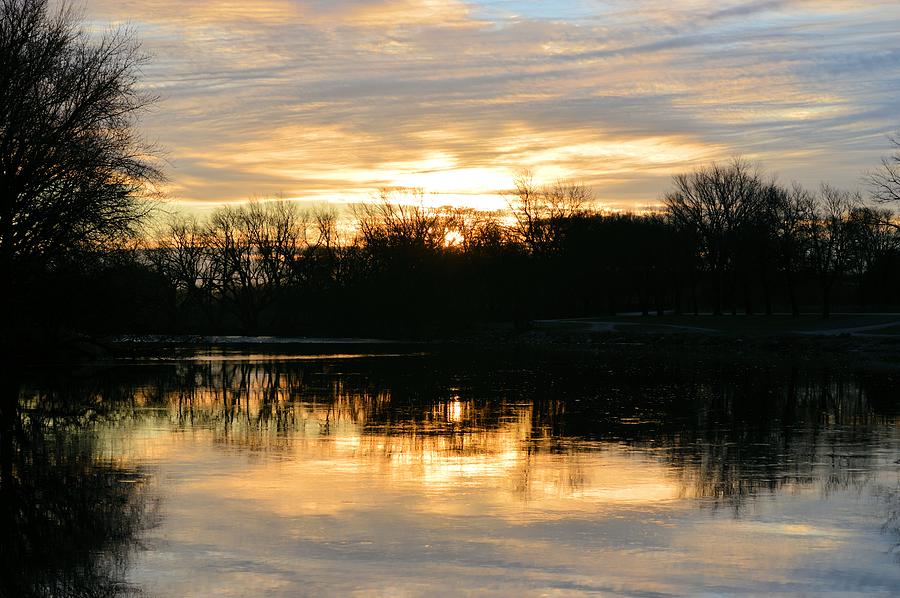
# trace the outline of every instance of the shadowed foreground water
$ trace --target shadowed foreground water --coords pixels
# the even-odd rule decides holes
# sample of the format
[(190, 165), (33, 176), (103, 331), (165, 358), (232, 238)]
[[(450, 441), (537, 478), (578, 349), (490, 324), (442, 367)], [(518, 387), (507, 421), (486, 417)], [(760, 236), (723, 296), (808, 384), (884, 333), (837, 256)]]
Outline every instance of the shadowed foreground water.
[(8, 384), (2, 415), (2, 595), (116, 595), (142, 592), (149, 596), (357, 594), (414, 595), (473, 592), (503, 595), (562, 595), (592, 592), (632, 595), (682, 595), (702, 593), (900, 593), (900, 482), (897, 381), (893, 374), (780, 367), (665, 365), (653, 360), (417, 355), (276, 355), (215, 352), (130, 363), (77, 379), (48, 372)]

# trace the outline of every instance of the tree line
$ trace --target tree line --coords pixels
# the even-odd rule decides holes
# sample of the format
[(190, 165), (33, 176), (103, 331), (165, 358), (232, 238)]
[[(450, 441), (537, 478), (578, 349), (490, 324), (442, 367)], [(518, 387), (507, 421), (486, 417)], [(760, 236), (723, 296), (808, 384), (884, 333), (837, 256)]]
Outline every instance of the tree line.
[[(54, 9), (48, 0), (0, 0), (0, 276), (13, 292), (2, 293), (1, 343), (16, 352), (20, 338), (72, 329), (90, 332), (215, 332), (424, 336), (451, 333), (476, 322), (508, 321), (523, 329), (533, 319), (625, 313), (761, 313), (818, 311), (826, 317), (835, 309), (878, 310), (899, 306), (897, 225), (890, 211), (864, 201), (859, 193), (826, 186), (814, 190), (781, 185), (741, 159), (707, 166), (675, 177), (658, 212), (635, 214), (600, 211), (586, 186), (564, 182), (543, 186), (522, 174), (509, 193), (509, 209), (498, 213), (426, 207), (421, 190), (384, 190), (378, 200), (357, 207), (349, 230), (332, 212), (306, 213), (290, 202), (267, 201), (220, 209), (206, 219), (176, 217), (161, 231), (147, 231), (158, 187), (165, 179), (154, 149), (137, 134), (138, 118), (154, 100), (139, 83), (146, 57), (131, 34), (121, 30), (98, 36), (85, 31), (65, 2)], [(870, 176), (871, 199), (888, 202), (900, 199), (900, 155), (888, 156)]]
[(384, 189), (375, 201), (355, 207), (352, 227), (344, 229), (333, 211), (306, 212), (288, 201), (258, 201), (217, 210), (205, 219), (177, 215), (143, 245), (132, 249), (124, 263), (152, 289), (141, 298), (152, 303), (141, 320), (154, 331), (295, 334), (371, 334), (417, 336), (448, 333), (478, 322), (510, 322), (523, 329), (533, 319), (609, 315), (631, 312), (646, 314), (759, 314), (817, 312), (827, 318), (836, 306), (854, 311), (892, 309), (900, 304), (900, 288), (894, 275), (900, 267), (900, 233), (890, 210), (865, 203), (859, 193), (823, 185), (817, 190), (779, 184), (745, 161), (738, 159), (675, 176), (660, 210), (643, 214), (598, 211), (586, 186), (561, 182), (541, 187), (525, 174), (516, 179), (506, 212), (484, 212), (471, 209), (426, 207), (422, 190)]

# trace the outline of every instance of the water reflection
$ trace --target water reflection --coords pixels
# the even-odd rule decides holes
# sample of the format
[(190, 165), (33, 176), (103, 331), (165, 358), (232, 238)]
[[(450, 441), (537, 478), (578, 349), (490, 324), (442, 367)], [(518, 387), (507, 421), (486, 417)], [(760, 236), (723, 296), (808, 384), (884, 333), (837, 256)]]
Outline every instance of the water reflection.
[(17, 403), (18, 389), (8, 385), (0, 400), (0, 440), (2, 447), (0, 482), (0, 596), (104, 596), (130, 593), (136, 589), (125, 581), (131, 555), (139, 545), (140, 533), (155, 524), (158, 501), (151, 491), (145, 472), (101, 451), (94, 431), (120, 416), (108, 413), (108, 408), (116, 409), (115, 390), (107, 395), (111, 400), (85, 396), (82, 388), (73, 393), (60, 390), (29, 395), (27, 399)]
[[(38, 496), (51, 491), (76, 515), (65, 532), (82, 543), (36, 561), (62, 563), (75, 554), (91, 554), (91, 578), (76, 583), (114, 590), (135, 586), (168, 596), (251, 588), (255, 592), (375, 591), (421, 593), (436, 578), (458, 590), (492, 588), (497, 592), (589, 591), (682, 593), (749, 590), (815, 592), (843, 582), (846, 590), (889, 591), (900, 587), (900, 570), (888, 558), (898, 526), (898, 406), (893, 375), (784, 368), (715, 368), (642, 362), (602, 363), (580, 360), (428, 356), (282, 360), (275, 356), (219, 359), (207, 354), (198, 359), (120, 367), (104, 375), (102, 388), (81, 387), (78, 415), (59, 416), (57, 395), (38, 384), (21, 390), (15, 426), (41, 430), (13, 447), (15, 492)], [(53, 572), (87, 569), (62, 564), (28, 572), (35, 592), (47, 594)], [(150, 529), (156, 518), (146, 473), (151, 471), (165, 499), (159, 528)], [(26, 538), (39, 517), (23, 515), (10, 537)], [(127, 557), (140, 540), (148, 545), (125, 576)], [(48, 520), (61, 508), (35, 499)], [(24, 562), (26, 549), (17, 549), (10, 562)]]

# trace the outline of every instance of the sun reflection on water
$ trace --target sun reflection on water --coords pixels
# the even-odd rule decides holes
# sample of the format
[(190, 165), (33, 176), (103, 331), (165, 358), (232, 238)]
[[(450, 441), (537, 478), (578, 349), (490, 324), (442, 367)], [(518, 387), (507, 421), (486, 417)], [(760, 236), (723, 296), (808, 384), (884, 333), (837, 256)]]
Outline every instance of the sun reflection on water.
[[(500, 594), (567, 588), (574, 578), (586, 588), (636, 588), (645, 593), (691, 594), (700, 579), (729, 590), (788, 587), (801, 566), (817, 571), (822, 562), (842, 562), (851, 554), (861, 572), (891, 545), (883, 535), (861, 536), (872, 525), (859, 501), (867, 488), (891, 488), (897, 475), (893, 456), (900, 446), (896, 415), (871, 414), (859, 386), (829, 382), (801, 388), (797, 406), (811, 401), (819, 416), (813, 424), (781, 430), (767, 418), (732, 428), (696, 423), (702, 410), (689, 401), (691, 420), (674, 426), (678, 411), (641, 386), (633, 405), (626, 396), (585, 406), (552, 384), (530, 394), (505, 381), (474, 390), (467, 370), (444, 379), (414, 358), (405, 358), (386, 382), (358, 373), (358, 362), (263, 359), (188, 361), (158, 380), (115, 389), (125, 406), (117, 416), (91, 429), (98, 461), (151, 472), (165, 498), (163, 521), (150, 535), (152, 548), (132, 575), (153, 595), (221, 594), (248, 584), (253, 571), (253, 587), (289, 594), (311, 580), (320, 592), (339, 587), (344, 594), (376, 588), (390, 594), (420, 594), (422, 579), (438, 579), (448, 587), (481, 588), (488, 578), (500, 578)], [(860, 439), (877, 428), (879, 448), (871, 451)], [(703, 383), (696, 396), (716, 397), (716, 386)], [(592, 585), (602, 578), (614, 585)], [(37, 410), (37, 400), (22, 403)]]

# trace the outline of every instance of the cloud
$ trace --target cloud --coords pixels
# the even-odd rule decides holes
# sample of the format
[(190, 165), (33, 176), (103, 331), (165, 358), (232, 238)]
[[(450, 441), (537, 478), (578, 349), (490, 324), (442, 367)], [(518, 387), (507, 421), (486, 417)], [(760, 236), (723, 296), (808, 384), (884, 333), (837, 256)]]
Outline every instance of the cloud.
[(258, 1), (88, 0), (85, 10), (92, 22), (131, 23), (154, 56), (145, 80), (164, 100), (145, 121), (145, 132), (170, 150), (174, 198), (213, 203), (279, 192), (294, 198), (350, 199), (367, 196), (377, 186), (414, 181), (451, 195), (476, 197), (473, 180), (491, 197), (505, 174), (532, 165), (540, 176), (574, 178), (593, 186), (604, 201), (622, 207), (653, 202), (664, 192), (670, 174), (704, 161), (740, 153), (767, 163), (783, 176), (813, 184), (820, 176), (848, 186), (886, 149), (883, 135), (900, 125), (900, 53), (900, 7), (894, 1), (774, 0), (764, 2), (697, 0), (582, 0), (567, 2), (399, 0), (262, 0)]

